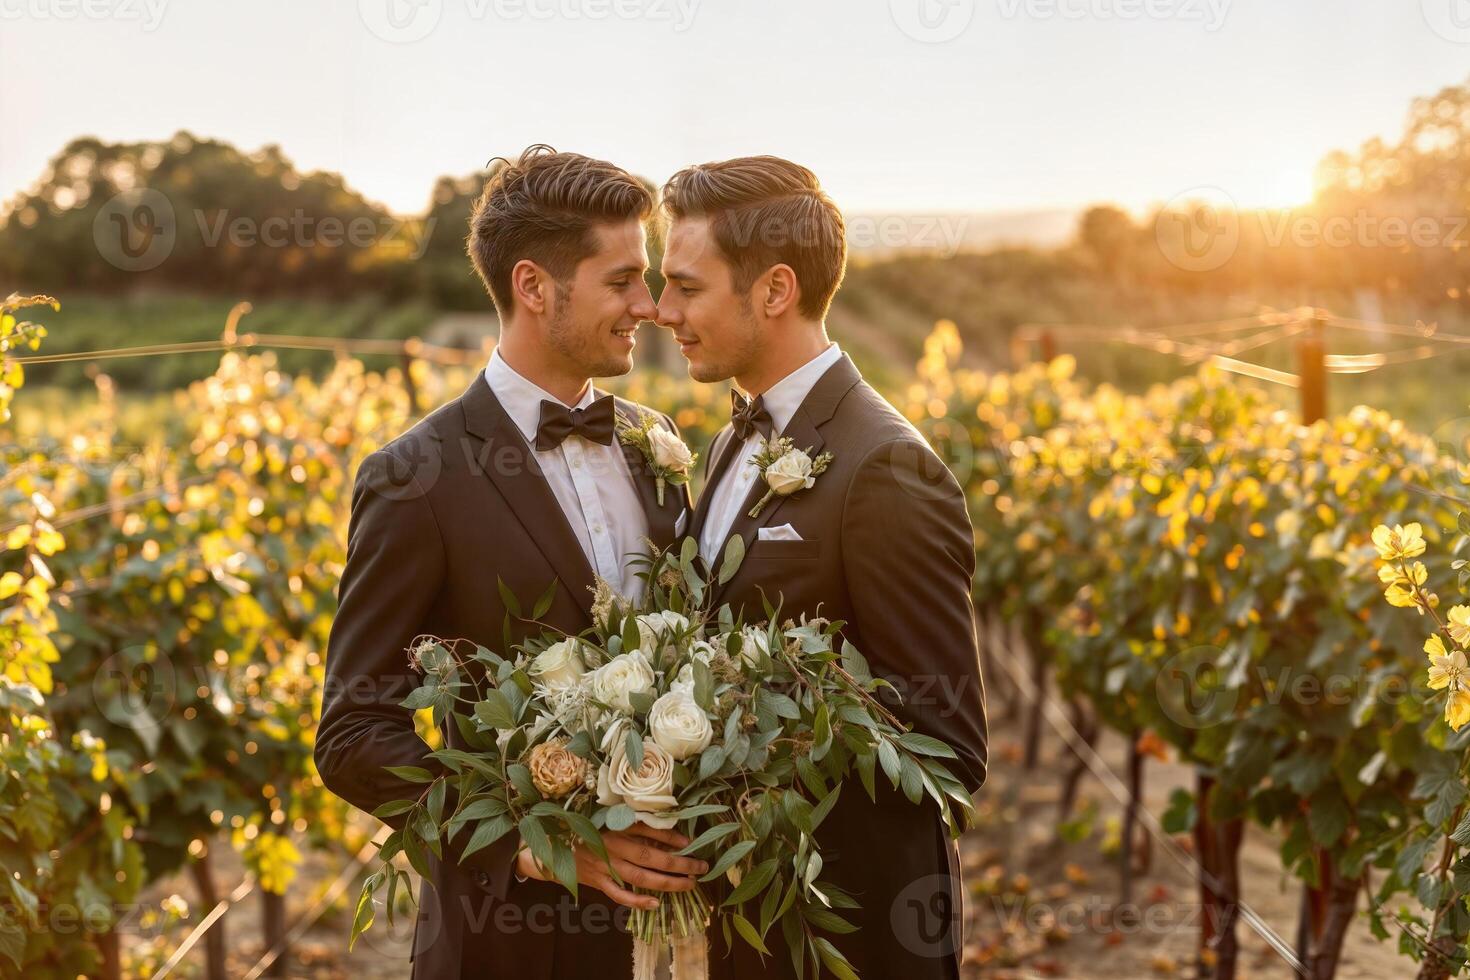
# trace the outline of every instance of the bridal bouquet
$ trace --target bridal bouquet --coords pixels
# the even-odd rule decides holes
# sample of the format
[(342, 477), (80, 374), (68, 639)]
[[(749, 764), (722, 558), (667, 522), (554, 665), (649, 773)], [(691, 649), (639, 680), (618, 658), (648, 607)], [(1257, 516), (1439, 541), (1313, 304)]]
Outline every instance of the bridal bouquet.
[[(824, 935), (853, 931), (838, 910), (857, 907), (856, 901), (822, 878), (823, 860), (814, 836), (853, 774), (872, 798), (877, 768), (915, 804), (930, 796), (954, 836), (975, 817), (968, 793), (941, 760), (955, 755), (944, 742), (907, 729), (873, 695), (887, 681), (872, 676), (862, 654), (836, 636), (842, 624), (818, 619), (782, 622), (778, 608), (767, 607), (765, 624), (746, 624), (724, 607), (708, 609), (709, 582), (697, 568), (695, 542), (686, 538), (681, 549), (647, 558), (645, 599), (635, 606), (600, 583), (591, 606), (595, 627), (576, 637), (551, 632), (499, 654), (467, 641), (421, 638), (408, 654), (424, 678), (404, 706), (431, 710), (436, 725), (451, 718), (470, 749), (441, 748), (432, 755), (446, 770), (438, 776), (421, 767), (391, 767), (395, 775), (423, 786), (417, 797), (387, 803), (374, 815), (406, 820), (380, 847), (381, 867), (365, 881), (351, 938), (371, 926), (374, 893), (386, 883), (390, 918), (397, 886), (408, 874), (393, 862), (400, 852), (423, 875), (426, 855), (470, 827), (464, 857), (516, 831), (543, 867), (576, 896), (574, 846), (579, 841), (606, 859), (601, 830), (624, 830), (636, 822), (679, 830), (692, 840), (681, 852), (708, 861), (707, 890), (661, 893), (657, 910), (633, 909), (629, 924), (635, 942), (634, 977), (651, 980), (658, 951), (671, 946), (675, 980), (707, 977), (706, 929), (717, 919), (729, 944), (732, 930), (765, 956), (768, 932), (778, 921), (795, 967), (853, 977), (851, 965)], [(510, 614), (536, 623), (551, 604), (550, 588), (524, 618), (516, 598), (501, 587)], [(728, 581), (744, 556), (738, 536), (724, 555), (719, 581)]]

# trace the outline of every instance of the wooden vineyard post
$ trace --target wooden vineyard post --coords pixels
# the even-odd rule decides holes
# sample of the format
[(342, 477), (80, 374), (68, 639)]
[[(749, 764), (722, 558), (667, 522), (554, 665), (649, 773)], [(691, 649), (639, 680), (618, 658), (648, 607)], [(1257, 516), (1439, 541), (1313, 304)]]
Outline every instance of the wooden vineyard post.
[(1128, 795), (1121, 828), (1120, 906), (1132, 912), (1134, 890), (1135, 834), (1138, 823), (1138, 812), (1143, 790), (1143, 753), (1139, 745), (1140, 733), (1133, 733), (1129, 740), (1127, 763), (1127, 785)]
[(418, 346), (416, 341), (409, 340), (404, 342), (400, 355), (400, 360), (404, 386), (408, 396), (411, 413), (416, 416), (423, 414), (412, 372), (414, 360), (414, 354)]
[[(1073, 748), (1073, 762), (1063, 779), (1063, 787), (1058, 805), (1057, 822), (1061, 824), (1071, 819), (1081, 779), (1087, 768), (1085, 755)], [(1100, 727), (1097, 718), (1082, 699), (1073, 699), (1070, 704), (1073, 726), (1083, 743), (1090, 748), (1096, 747)]]
[(1040, 617), (1028, 609), (1021, 618), (1024, 624), (1023, 637), (1032, 673), (1033, 697), (1029, 705), (1024, 734), (1024, 769), (1029, 772), (1034, 771), (1039, 763), (1039, 757), (1047, 682), (1046, 653), (1042, 635), (1043, 630)]
[(289, 955), (286, 931), (286, 901), (284, 895), (275, 894), (268, 891), (262, 891), (263, 932), (265, 954), (274, 956), (265, 971), (265, 976), (282, 977), (286, 975), (286, 965)]
[[(206, 980), (226, 980), (226, 947), (225, 922), (221, 919), (213, 924), (204, 935), (206, 955)], [(207, 844), (205, 848), (191, 864), (191, 869), (202, 906), (206, 915), (219, 903), (220, 897), (213, 877), (211, 865), (211, 853)]]
[(1055, 337), (1052, 331), (1044, 328), (1039, 334), (1039, 348), (1041, 363), (1048, 364), (1057, 357), (1057, 351)]
[(95, 941), (101, 955), (101, 964), (99, 972), (100, 980), (122, 980), (121, 952), (120, 939), (117, 929), (113, 928), (98, 935)]
[(1215, 827), (1218, 894), (1220, 915), (1216, 938), (1216, 980), (1235, 980), (1239, 955), (1239, 944), (1236, 923), (1239, 913), (1240, 892), (1239, 855), (1244, 833), (1244, 820), (1238, 816), (1217, 823)]
[(1325, 316), (1319, 311), (1314, 311), (1309, 321), (1309, 329), (1297, 339), (1296, 350), (1298, 373), (1301, 380), (1300, 392), (1302, 421), (1307, 426), (1327, 416), (1327, 401), (1324, 330), (1326, 323)]
[(1213, 977), (1216, 931), (1220, 919), (1213, 879), (1217, 873), (1215, 834), (1209, 815), (1209, 799), (1214, 783), (1213, 778), (1202, 768), (1196, 768), (1196, 816), (1194, 830), (1194, 845), (1201, 872), (1198, 884), (1198, 897), (1200, 908), (1200, 932), (1198, 950), (1198, 977)]

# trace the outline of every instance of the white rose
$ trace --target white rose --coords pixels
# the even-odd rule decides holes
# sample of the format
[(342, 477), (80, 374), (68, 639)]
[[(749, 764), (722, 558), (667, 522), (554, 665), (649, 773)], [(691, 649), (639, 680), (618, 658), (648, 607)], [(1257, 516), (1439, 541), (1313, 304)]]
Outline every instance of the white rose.
[(763, 656), (769, 656), (769, 638), (766, 631), (757, 627), (746, 626), (742, 632), (740, 652), (740, 657), (742, 664), (748, 667), (756, 667), (760, 662)]
[(709, 665), (715, 652), (714, 647), (706, 640), (696, 640), (691, 648), (692, 659), (681, 667), (674, 680), (670, 685), (670, 690), (677, 691), (683, 691), (692, 697), (694, 690), (694, 678), (692, 668), (693, 660), (698, 660)]
[(585, 670), (576, 639), (568, 638), (552, 645), (537, 655), (529, 664), (528, 673), (534, 681), (556, 690), (564, 690), (577, 686)]
[(811, 458), (803, 451), (794, 449), (789, 451), (764, 470), (764, 478), (769, 487), (776, 493), (783, 496), (811, 487), (815, 482), (811, 472), (813, 464)]
[(705, 713), (695, 701), (691, 693), (680, 690), (672, 690), (656, 700), (649, 714), (649, 727), (654, 741), (674, 759), (680, 761), (702, 752), (712, 742), (713, 730)]
[(673, 794), (673, 761), (667, 751), (651, 739), (643, 739), (643, 758), (636, 768), (631, 765), (627, 755), (625, 734), (628, 726), (625, 721), (612, 725), (603, 739), (604, 750), (608, 752), (608, 760), (599, 769), (597, 781), (597, 801), (606, 806), (625, 803), (634, 810), (636, 819), (652, 827), (667, 829), (673, 827), (678, 820), (661, 812), (677, 807), (677, 800)]
[(655, 464), (660, 467), (680, 474), (687, 473), (693, 461), (693, 455), (687, 446), (673, 433), (661, 427), (654, 427), (649, 432), (649, 439)]
[[(673, 645), (671, 637), (688, 629), (690, 624), (687, 618), (669, 609), (658, 612), (639, 615), (637, 619), (637, 626), (640, 636), (640, 649), (647, 652), (650, 656), (655, 656), (659, 651), (670, 649)], [(660, 635), (665, 639), (660, 645)]]
[(624, 712), (633, 711), (630, 699), (631, 695), (639, 693), (651, 693), (654, 689), (654, 674), (647, 658), (641, 650), (634, 650), (615, 657), (591, 673), (590, 680), (593, 697)]

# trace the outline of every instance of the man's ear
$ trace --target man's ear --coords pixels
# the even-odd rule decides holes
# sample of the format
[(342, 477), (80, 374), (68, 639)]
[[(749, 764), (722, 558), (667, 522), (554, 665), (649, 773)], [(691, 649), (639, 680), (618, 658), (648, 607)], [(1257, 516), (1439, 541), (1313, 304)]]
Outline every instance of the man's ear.
[(763, 283), (764, 296), (762, 306), (765, 316), (769, 318), (778, 318), (797, 306), (800, 296), (800, 285), (794, 272), (789, 265), (782, 263), (774, 266), (766, 272)]
[(552, 280), (544, 269), (529, 259), (522, 259), (516, 263), (511, 272), (510, 283), (512, 292), (517, 301), (533, 314), (542, 315), (546, 313), (551, 299), (550, 291), (553, 287)]

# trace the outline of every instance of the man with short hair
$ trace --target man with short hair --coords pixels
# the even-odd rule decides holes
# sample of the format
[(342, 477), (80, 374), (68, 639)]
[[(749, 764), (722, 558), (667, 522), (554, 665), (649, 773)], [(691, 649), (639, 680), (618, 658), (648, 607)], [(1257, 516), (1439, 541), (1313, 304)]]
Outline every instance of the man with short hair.
[[(410, 765), (441, 771), (401, 702), (414, 686), (406, 651), (416, 637), (466, 638), (502, 652), (502, 623), (509, 622), (511, 643), (541, 634), (542, 627), (509, 615), (497, 583), (527, 602), (558, 583), (544, 623), (573, 635), (591, 626), (591, 587), (599, 576), (627, 596), (638, 596), (644, 587), (631, 561), (649, 540), (662, 549), (672, 543), (689, 518), (687, 489), (658, 496), (656, 477), (640, 452), (615, 439), (614, 412), (636, 419), (640, 407), (595, 390), (589, 379), (628, 373), (638, 325), (656, 314), (647, 285), (644, 223), (652, 208), (651, 194), (636, 178), (607, 162), (536, 146), (494, 171), (471, 216), (468, 252), (501, 317), (498, 348), (465, 392), (368, 457), (357, 474), (339, 606), (330, 636), (315, 762), (328, 788), (366, 812), (421, 791), (383, 768)], [(689, 842), (682, 834), (639, 825), (604, 835), (617, 883), (602, 860), (582, 845), (575, 848), (581, 903), (537, 865), (513, 831), (458, 863), (470, 830), (461, 831), (441, 861), (430, 855), (413, 945), (413, 976), (424, 978), (604, 978), (609, 964), (632, 961), (626, 918), (629, 907), (654, 907), (656, 898), (631, 889), (689, 890), (706, 863), (671, 853)], [(446, 745), (466, 748), (457, 726), (446, 725)]]
[[(827, 336), (824, 320), (846, 266), (843, 219), (810, 170), (777, 157), (758, 156), (688, 167), (665, 185), (662, 204), (670, 220), (657, 322), (672, 331), (696, 381), (734, 380), (732, 419), (706, 453), (707, 478), (690, 528), (706, 561), (717, 568), (732, 537), (745, 544), (744, 562), (711, 601), (743, 608), (747, 619), (763, 619), (763, 598), (782, 602), (782, 618), (808, 614), (846, 622), (842, 633), (905, 698), (893, 711), (917, 731), (946, 741), (959, 755), (948, 766), (971, 794), (981, 786), (987, 769), (986, 725), (970, 589), (975, 563), (973, 534), (962, 489), (918, 432), (863, 380), (853, 363)], [(847, 934), (824, 933), (864, 978), (957, 978), (962, 896), (958, 855), (932, 800), (916, 806), (878, 774), (875, 803), (853, 778), (815, 835), (825, 862), (822, 876), (859, 901), (861, 910), (837, 909), (858, 928)], [(794, 908), (765, 938), (776, 954), (764, 961), (738, 937), (730, 953), (715, 929), (712, 974), (730, 978), (794, 977), (792, 929), (809, 928)], [(756, 507), (768, 488), (752, 458), (768, 439), (784, 437), (813, 458), (830, 452), (830, 464), (809, 486)]]

